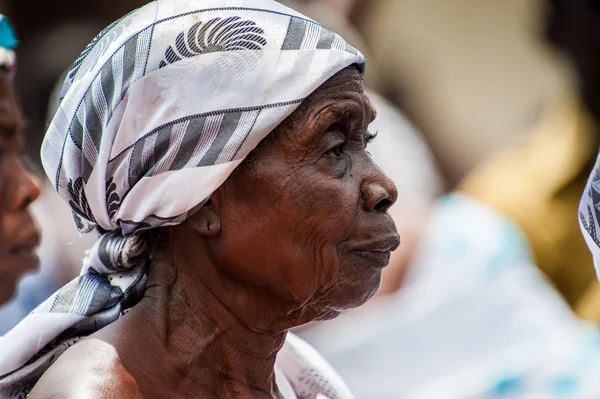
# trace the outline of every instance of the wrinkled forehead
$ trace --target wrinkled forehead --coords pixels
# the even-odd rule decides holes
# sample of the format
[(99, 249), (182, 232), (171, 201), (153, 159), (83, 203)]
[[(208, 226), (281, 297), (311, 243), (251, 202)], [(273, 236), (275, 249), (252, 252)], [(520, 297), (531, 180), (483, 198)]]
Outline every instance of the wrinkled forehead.
[(376, 111), (365, 90), (362, 72), (358, 69), (356, 65), (350, 65), (334, 75), (308, 96), (302, 105), (296, 112), (307, 112), (314, 117), (322, 114), (339, 113), (365, 126), (372, 122), (376, 115)]

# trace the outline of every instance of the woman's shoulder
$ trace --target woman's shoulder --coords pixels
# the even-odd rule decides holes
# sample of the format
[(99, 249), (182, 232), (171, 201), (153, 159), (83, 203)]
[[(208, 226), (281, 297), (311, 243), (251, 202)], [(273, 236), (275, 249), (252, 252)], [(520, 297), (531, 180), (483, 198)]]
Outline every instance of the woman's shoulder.
[(30, 398), (83, 398), (87, 399), (120, 398), (142, 398), (136, 381), (127, 371), (123, 365), (115, 348), (111, 345), (96, 338), (81, 341), (65, 351), (40, 379), (31, 392)]

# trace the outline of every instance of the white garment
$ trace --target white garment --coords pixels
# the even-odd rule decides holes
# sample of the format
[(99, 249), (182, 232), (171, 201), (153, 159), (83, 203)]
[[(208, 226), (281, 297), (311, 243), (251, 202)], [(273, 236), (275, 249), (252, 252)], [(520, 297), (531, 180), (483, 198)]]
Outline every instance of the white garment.
[(283, 347), (278, 354), (276, 364), (283, 372), (299, 399), (352, 399), (353, 397), (348, 388), (342, 379), (337, 373), (317, 351), (310, 345), (294, 334), (288, 333), (286, 341)]

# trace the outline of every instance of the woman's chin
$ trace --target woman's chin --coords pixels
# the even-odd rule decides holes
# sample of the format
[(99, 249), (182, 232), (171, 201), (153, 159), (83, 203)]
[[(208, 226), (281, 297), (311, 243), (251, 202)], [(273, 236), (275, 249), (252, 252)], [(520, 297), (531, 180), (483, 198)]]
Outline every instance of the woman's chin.
[(330, 296), (331, 301), (334, 305), (334, 309), (338, 314), (344, 311), (359, 307), (363, 305), (376, 295), (381, 283), (381, 270), (367, 277), (351, 283), (340, 284), (339, 289)]

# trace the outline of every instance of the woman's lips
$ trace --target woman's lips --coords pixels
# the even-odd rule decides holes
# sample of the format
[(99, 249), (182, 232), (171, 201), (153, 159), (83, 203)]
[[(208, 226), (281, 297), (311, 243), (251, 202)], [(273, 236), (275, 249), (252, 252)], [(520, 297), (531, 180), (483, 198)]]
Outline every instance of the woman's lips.
[(28, 270), (35, 269), (39, 263), (39, 258), (36, 252), (36, 250), (40, 242), (40, 234), (34, 233), (19, 241), (17, 243), (13, 243), (5, 254), (4, 259), (8, 267), (17, 267), (23, 270)]
[(382, 252), (374, 251), (353, 251), (353, 253), (360, 257), (364, 258), (373, 263), (378, 267), (383, 268), (389, 264), (391, 253), (391, 251)]
[(391, 252), (397, 249), (400, 244), (400, 238), (398, 234), (394, 234), (378, 240), (364, 243), (359, 245), (357, 249), (351, 251), (352, 254), (366, 260), (380, 268), (386, 267), (390, 260)]
[(5, 258), (9, 268), (17, 268), (24, 272), (27, 271), (36, 269), (39, 263), (39, 258), (37, 254), (33, 251), (22, 251), (12, 254), (10, 254)]

